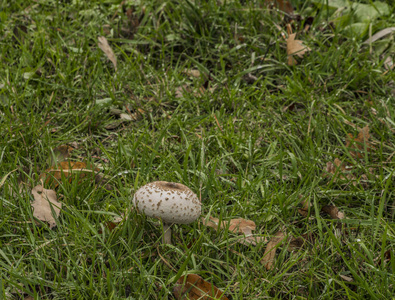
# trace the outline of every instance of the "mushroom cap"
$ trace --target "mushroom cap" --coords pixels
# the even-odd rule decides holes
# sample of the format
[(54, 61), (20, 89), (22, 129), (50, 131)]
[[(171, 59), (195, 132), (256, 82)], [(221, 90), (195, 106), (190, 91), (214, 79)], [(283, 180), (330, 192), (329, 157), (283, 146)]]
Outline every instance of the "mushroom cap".
[(134, 205), (142, 212), (148, 216), (162, 219), (163, 223), (169, 223), (188, 224), (196, 220), (201, 215), (201, 204), (196, 194), (191, 191), (188, 187), (182, 184), (163, 181), (157, 181), (149, 183), (138, 189), (134, 195), (133, 200)]

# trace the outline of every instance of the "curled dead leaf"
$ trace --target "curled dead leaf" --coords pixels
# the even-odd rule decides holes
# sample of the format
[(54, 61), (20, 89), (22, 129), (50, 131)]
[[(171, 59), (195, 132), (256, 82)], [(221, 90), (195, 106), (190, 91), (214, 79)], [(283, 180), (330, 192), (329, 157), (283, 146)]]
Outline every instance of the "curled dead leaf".
[(350, 153), (353, 158), (360, 158), (360, 159), (364, 157), (365, 147), (366, 145), (366, 149), (369, 153), (373, 148), (373, 147), (369, 142), (370, 135), (369, 132), (369, 126), (367, 125), (360, 130), (357, 137), (355, 139), (352, 134), (349, 133), (347, 138), (346, 141), (346, 148), (348, 148)]
[(99, 36), (98, 39), (98, 44), (99, 48), (103, 51), (109, 60), (113, 63), (115, 71), (117, 71), (117, 59), (115, 55), (106, 38), (102, 36)]
[(353, 282), (355, 280), (353, 278), (348, 276), (342, 275), (340, 273), (340, 277), (345, 281), (349, 282)]
[(40, 220), (48, 223), (51, 229), (56, 226), (55, 217), (59, 217), (61, 206), (62, 208), (62, 203), (57, 201), (56, 191), (52, 190), (43, 188), (43, 186), (39, 185), (32, 189), (32, 193), (35, 200), (30, 204), (33, 208), (33, 216)]
[[(110, 220), (105, 222), (104, 225), (105, 227), (109, 229), (110, 232), (114, 230), (117, 226), (125, 220), (125, 216), (123, 213), (119, 216), (115, 217)], [(102, 232), (101, 228), (100, 230), (97, 231), (101, 234)]]
[(78, 179), (82, 179), (88, 175), (100, 171), (96, 168), (93, 170), (87, 167), (87, 164), (83, 162), (78, 162), (64, 161), (59, 163), (57, 167), (47, 169), (45, 173), (39, 177), (45, 180), (45, 184), (51, 186), (52, 188), (56, 188), (61, 180), (63, 175), (70, 183), (72, 180), (74, 175), (78, 175)]
[(59, 162), (64, 161), (70, 156), (70, 153), (75, 149), (67, 145), (61, 145), (52, 150), (50, 161), (50, 166), (56, 166)]
[(204, 280), (199, 275), (193, 274), (188, 274), (188, 275), (180, 277), (177, 282), (173, 289), (173, 294), (177, 300), (185, 299), (196, 300), (194, 299), (205, 300), (214, 299), (229, 300), (219, 289), (210, 283)]
[(303, 44), (303, 41), (295, 39), (296, 35), (296, 33), (292, 33), (292, 30), (290, 26), (287, 26), (289, 36), (288, 37), (286, 41), (287, 45), (288, 65), (292, 66), (297, 64), (297, 61), (293, 58), (294, 54), (301, 58), (303, 57), (305, 53), (311, 50), (311, 49)]
[(349, 165), (348, 167), (337, 158), (335, 158), (334, 163), (330, 162), (327, 162), (326, 169), (326, 174), (323, 176), (325, 177), (329, 175), (332, 176), (336, 176), (333, 180), (333, 182), (337, 182), (337, 180), (350, 181), (352, 182), (354, 186), (357, 184), (356, 177), (351, 173), (349, 173), (350, 169), (351, 169)]
[(242, 218), (234, 219), (227, 221), (223, 221), (220, 223), (218, 218), (215, 218), (210, 216), (210, 218), (206, 220), (207, 219), (202, 218), (203, 225), (210, 227), (216, 230), (222, 230), (228, 228), (229, 231), (238, 234), (242, 234), (245, 236), (236, 241), (240, 243), (246, 245), (253, 245), (255, 246), (260, 243), (268, 241), (265, 237), (255, 236), (251, 232), (256, 229), (256, 225), (253, 221), (244, 219)]
[(309, 214), (309, 209), (312, 205), (308, 199), (304, 199), (303, 201), (302, 199), (301, 205), (302, 203), (302, 208), (299, 208), (298, 211), (303, 217), (307, 217)]
[(283, 232), (282, 231), (278, 231), (271, 239), (268, 244), (264, 253), (264, 255), (262, 259), (261, 258), (261, 262), (265, 267), (268, 271), (269, 270), (273, 269), (274, 264), (274, 260), (277, 246), (284, 240), (285, 236)]
[(244, 218), (233, 219), (229, 221), (222, 221), (219, 225), (219, 219), (210, 216), (209, 220), (202, 219), (204, 225), (215, 229), (215, 230), (228, 228), (230, 232), (248, 235), (251, 235), (253, 230), (255, 230), (256, 226), (254, 222), (250, 220), (242, 219)]
[(199, 70), (195, 69), (184, 69), (183, 72), (185, 75), (196, 78), (200, 78), (201, 74)]
[(332, 219), (344, 219), (345, 217), (344, 213), (340, 211), (339, 210), (336, 206), (331, 205), (327, 205), (322, 208), (322, 211), (330, 215)]

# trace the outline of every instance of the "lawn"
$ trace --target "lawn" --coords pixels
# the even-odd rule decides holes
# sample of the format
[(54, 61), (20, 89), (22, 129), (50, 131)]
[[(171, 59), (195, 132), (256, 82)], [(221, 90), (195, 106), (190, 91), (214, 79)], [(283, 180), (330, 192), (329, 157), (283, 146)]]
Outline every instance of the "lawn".
[[(395, 79), (393, 68), (395, 49), (395, 5), (392, 1), (332, 0), (287, 1), (197, 0), (94, 0), (17, 0), (0, 2), (0, 299), (382, 299), (393, 299), (395, 287), (395, 197), (394, 182), (395, 152)], [(133, 205), (134, 193), (152, 180), (185, 184), (196, 194), (201, 204), (201, 216), (191, 224), (171, 224), (171, 243), (162, 242), (165, 225), (161, 220), (147, 216)]]

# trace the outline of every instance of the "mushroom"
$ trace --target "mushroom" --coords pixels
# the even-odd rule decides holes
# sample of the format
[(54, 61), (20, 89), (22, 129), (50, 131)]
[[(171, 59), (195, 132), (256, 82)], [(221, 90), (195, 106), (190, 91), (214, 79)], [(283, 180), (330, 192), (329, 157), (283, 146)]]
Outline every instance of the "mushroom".
[(163, 223), (163, 243), (171, 244), (171, 232), (170, 225), (174, 223), (179, 224), (189, 224), (196, 220), (201, 215), (201, 204), (196, 194), (191, 191), (188, 187), (183, 184), (163, 181), (156, 181), (147, 184), (137, 190), (133, 198), (133, 202), (139, 211), (150, 217), (160, 218)]

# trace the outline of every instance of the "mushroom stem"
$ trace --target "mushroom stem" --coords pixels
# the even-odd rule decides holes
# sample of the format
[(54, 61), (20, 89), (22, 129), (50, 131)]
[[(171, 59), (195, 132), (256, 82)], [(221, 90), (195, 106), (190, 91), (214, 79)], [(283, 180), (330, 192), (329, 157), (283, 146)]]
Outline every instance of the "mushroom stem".
[(165, 244), (172, 244), (171, 239), (171, 231), (170, 224), (163, 223), (163, 232), (162, 243)]

